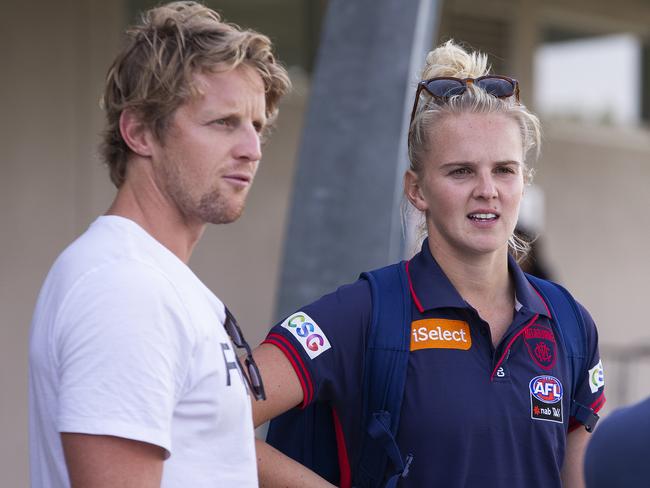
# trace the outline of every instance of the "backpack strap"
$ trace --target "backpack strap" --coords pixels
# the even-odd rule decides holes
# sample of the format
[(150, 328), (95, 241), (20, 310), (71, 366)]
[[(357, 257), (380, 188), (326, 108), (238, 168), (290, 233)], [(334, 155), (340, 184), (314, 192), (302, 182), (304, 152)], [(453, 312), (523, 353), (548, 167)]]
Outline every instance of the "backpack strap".
[(411, 301), (404, 261), (360, 275), (370, 283), (372, 302), (372, 316), (365, 351), (363, 378), (363, 394), (362, 425), (365, 429), (362, 435), (360, 454), (355, 472), (355, 486), (366, 487), (378, 487), (388, 473), (387, 488), (395, 487), (400, 477), (407, 477), (412, 455), (403, 459), (396, 442), (396, 438), (405, 383), (410, 345)]
[(580, 376), (588, 369), (587, 338), (585, 321), (580, 308), (570, 293), (561, 285), (526, 274), (529, 281), (538, 291), (548, 306), (556, 325), (559, 336), (565, 347), (569, 359), (571, 370), (571, 404), (570, 415), (583, 424), (588, 432), (592, 431), (600, 417), (589, 407), (581, 404), (574, 399)]

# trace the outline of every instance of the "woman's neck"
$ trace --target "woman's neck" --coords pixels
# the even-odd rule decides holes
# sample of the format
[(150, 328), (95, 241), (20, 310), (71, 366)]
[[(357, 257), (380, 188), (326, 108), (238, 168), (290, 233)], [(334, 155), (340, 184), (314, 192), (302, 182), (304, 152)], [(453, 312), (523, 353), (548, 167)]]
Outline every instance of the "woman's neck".
[(462, 256), (441, 247), (436, 247), (430, 239), (429, 247), (433, 257), (462, 297), (472, 305), (488, 303), (503, 303), (503, 299), (514, 300), (514, 288), (511, 281), (508, 269), (508, 261), (507, 248), (495, 253), (469, 256)]
[(447, 252), (442, 248), (437, 248), (429, 242), (431, 253), (462, 298), (476, 310), (478, 314), (489, 326), (494, 347), (497, 347), (513, 320), (515, 304), (515, 292), (514, 283), (509, 274), (507, 248), (500, 252), (482, 255), (469, 256), (461, 256), (452, 252)]

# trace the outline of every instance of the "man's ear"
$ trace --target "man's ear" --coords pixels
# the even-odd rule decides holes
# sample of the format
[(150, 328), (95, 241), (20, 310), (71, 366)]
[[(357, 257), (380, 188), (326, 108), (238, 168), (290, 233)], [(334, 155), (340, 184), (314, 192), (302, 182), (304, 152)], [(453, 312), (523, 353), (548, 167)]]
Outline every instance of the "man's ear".
[(409, 169), (404, 173), (404, 193), (411, 204), (417, 209), (425, 213), (428, 208), (428, 204), (423, 196), (419, 181), (418, 175), (413, 171)]
[(119, 125), (121, 136), (129, 148), (136, 154), (141, 156), (148, 157), (152, 155), (152, 143), (154, 139), (150, 129), (142, 122), (140, 116), (134, 111), (127, 108), (120, 115)]

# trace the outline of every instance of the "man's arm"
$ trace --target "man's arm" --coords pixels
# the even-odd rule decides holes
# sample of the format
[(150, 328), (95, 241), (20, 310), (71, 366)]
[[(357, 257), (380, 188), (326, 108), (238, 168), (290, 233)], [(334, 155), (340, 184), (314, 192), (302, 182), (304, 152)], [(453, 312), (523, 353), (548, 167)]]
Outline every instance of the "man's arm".
[[(252, 401), (254, 423), (256, 427), (298, 405), (303, 401), (303, 392), (298, 378), (291, 364), (285, 355), (276, 347), (270, 344), (261, 344), (254, 352), (254, 358), (260, 370), (267, 397), (266, 401)], [(330, 483), (308, 469), (261, 440), (256, 440), (256, 447), (258, 463), (258, 470), (261, 487), (280, 487), (287, 488), (308, 486), (313, 487), (333, 487)]]
[(581, 426), (568, 434), (567, 441), (565, 458), (561, 474), (563, 487), (568, 488), (584, 488), (585, 485), (583, 472), (584, 454), (591, 434)]
[(158, 446), (142, 442), (111, 436), (68, 433), (62, 433), (61, 437), (68, 471), (72, 488), (160, 488), (164, 456), (164, 449)]

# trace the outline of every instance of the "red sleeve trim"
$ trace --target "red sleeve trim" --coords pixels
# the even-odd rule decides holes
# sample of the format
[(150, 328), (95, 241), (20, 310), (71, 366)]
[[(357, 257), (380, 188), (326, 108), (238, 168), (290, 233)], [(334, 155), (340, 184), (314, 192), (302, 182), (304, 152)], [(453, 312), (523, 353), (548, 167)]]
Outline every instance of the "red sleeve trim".
[(606, 401), (606, 399), (603, 391), (599, 397), (591, 404), (591, 407), (596, 414), (604, 405)]
[(338, 414), (335, 408), (331, 408), (336, 438), (338, 459), (340, 474), (340, 488), (351, 488), (351, 473), (349, 459), (342, 427)]
[(290, 362), (300, 382), (303, 393), (303, 401), (298, 408), (304, 408), (312, 402), (314, 394), (313, 382), (310, 374), (296, 349), (286, 338), (279, 334), (271, 332), (263, 342), (274, 345), (282, 351)]
[[(605, 395), (603, 391), (600, 396), (591, 404), (590, 408), (596, 413), (601, 410), (604, 405), (606, 401)], [(569, 421), (569, 426), (568, 431), (569, 433), (573, 431), (579, 427), (584, 425), (578, 421), (572, 416)]]

